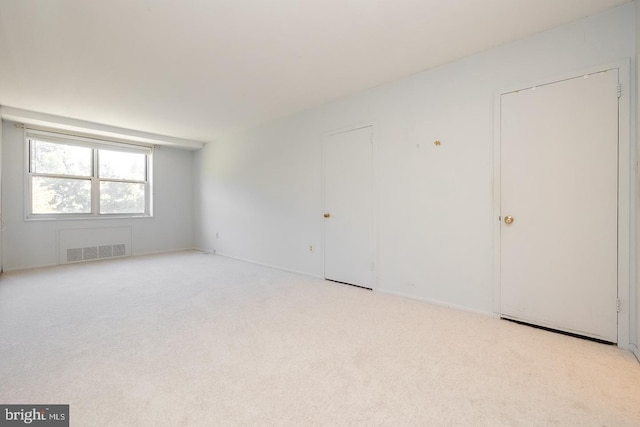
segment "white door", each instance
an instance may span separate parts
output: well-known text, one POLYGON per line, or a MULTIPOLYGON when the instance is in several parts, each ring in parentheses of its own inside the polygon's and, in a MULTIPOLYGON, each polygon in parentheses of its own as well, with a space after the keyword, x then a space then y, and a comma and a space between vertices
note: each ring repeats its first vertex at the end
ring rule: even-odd
POLYGON ((324 207, 324 264, 325 278, 331 280, 369 288, 373 288, 374 252, 373 189, 373 160, 372 127, 370 126, 331 135, 325 138, 323 145, 324 207))
POLYGON ((615 69, 507 94, 501 96, 500 152, 501 216, 500 244, 501 286, 501 316, 617 343, 617 253, 618 125, 618 70, 615 69), (508 217, 513 217, 513 222, 507 225, 508 217))

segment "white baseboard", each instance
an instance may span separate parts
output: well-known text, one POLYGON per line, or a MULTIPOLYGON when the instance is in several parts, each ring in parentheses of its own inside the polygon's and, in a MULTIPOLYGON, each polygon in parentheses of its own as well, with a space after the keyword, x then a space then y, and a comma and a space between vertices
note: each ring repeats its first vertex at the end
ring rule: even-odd
MULTIPOLYGON (((437 300, 420 297, 413 295, 385 289, 375 289, 374 287, 373 291, 411 299, 435 305, 483 315, 493 317, 498 317, 498 315, 490 311, 479 310, 464 306, 452 304, 437 300)), ((257 265, 278 270, 324 280, 323 276, 311 274, 311 273, 294 270, 283 267, 255 261, 255 260, 239 257, 209 249, 197 248, 193 248, 196 250, 221 256, 232 259, 257 265)))
MULTIPOLYGON (((190 248, 166 249, 168 250, 153 251, 137 253, 131 253, 131 255, 124 257, 98 259, 86 262, 96 262, 108 260, 119 259, 125 259, 133 257, 143 256, 150 255, 156 255, 175 252, 187 251, 196 250, 200 250, 194 248, 188 247, 190 248)), ((64 264, 52 263, 36 265, 24 266, 19 266, 12 268, 4 268, 3 271, 7 273, 27 270, 72 265, 80 265, 86 263, 81 261, 80 263, 64 264)), ((201 250, 204 252, 209 252, 205 250, 201 250)))
POLYGON ((176 252, 190 251, 197 250, 199 250, 192 247, 184 247, 186 248, 181 248, 162 250, 155 251, 141 252, 132 253, 131 256, 135 257, 136 256, 154 255, 165 254, 176 252))
POLYGON ((57 264, 39 264, 41 265, 25 266, 20 266, 12 268, 8 268, 4 267, 2 272, 6 273, 22 271, 34 269, 39 269, 44 268, 55 267, 59 265, 57 264))
POLYGON ((439 306, 450 308, 457 310, 478 314, 491 317, 498 317, 495 312, 476 309, 465 306, 454 304, 428 298, 421 297, 409 294, 391 290, 383 289, 374 289, 374 291, 419 301, 439 306))
POLYGON ((315 275, 311 273, 295 270, 280 266, 260 262, 250 259, 235 256, 215 251, 203 250, 205 252, 211 253, 220 256, 248 263, 265 267, 273 269, 291 273, 323 280, 325 279, 321 276, 315 275))

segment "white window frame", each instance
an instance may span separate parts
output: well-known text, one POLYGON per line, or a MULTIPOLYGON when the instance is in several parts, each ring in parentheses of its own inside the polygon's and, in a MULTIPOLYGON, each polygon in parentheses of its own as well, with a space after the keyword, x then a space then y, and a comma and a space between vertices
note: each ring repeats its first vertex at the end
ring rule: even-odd
POLYGON ((24 137, 25 145, 25 196, 24 200, 25 212, 25 220, 58 220, 91 219, 138 218, 153 218, 152 180, 153 174, 153 146, 148 145, 93 138, 85 136, 59 133, 36 129, 25 128, 24 137), (75 145, 92 149, 92 176, 85 179, 91 180, 91 213, 68 213, 38 214, 32 212, 32 177, 37 176, 62 178, 83 179, 82 177, 56 174, 42 174, 32 172, 31 149, 31 140, 69 145, 75 145), (100 182, 145 183, 145 213, 100 213, 100 182), (146 162, 146 176, 144 181, 103 178, 99 178, 99 150, 121 151, 141 154, 145 154, 146 162))

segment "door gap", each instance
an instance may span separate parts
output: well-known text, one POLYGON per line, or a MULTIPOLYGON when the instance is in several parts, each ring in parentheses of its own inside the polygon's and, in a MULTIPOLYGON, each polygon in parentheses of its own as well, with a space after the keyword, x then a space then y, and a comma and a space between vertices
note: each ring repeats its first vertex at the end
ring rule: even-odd
POLYGON ((609 345, 615 345, 617 344, 609 341, 587 336, 582 335, 565 331, 555 329, 521 321, 504 317, 501 317, 501 319, 518 324, 555 333, 586 340, 591 341, 602 344, 609 345))
POLYGON ((326 279, 324 280, 330 281, 332 282, 346 285, 362 289, 364 289, 372 291, 372 288, 371 288, 364 286, 350 283, 338 281, 339 280, 326 279))

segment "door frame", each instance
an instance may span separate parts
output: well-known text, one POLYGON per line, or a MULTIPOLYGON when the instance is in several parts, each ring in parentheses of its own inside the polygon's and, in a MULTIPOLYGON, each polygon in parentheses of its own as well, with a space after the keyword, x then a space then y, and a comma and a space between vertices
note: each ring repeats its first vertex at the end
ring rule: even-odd
POLYGON ((501 181, 501 96, 516 91, 559 82, 594 73, 617 69, 622 90, 619 100, 618 131, 618 232, 617 291, 620 307, 617 317, 617 346, 627 349, 631 349, 630 336, 631 306, 630 302, 631 256, 636 238, 631 236, 631 190, 633 189, 631 179, 631 161, 635 161, 635 150, 632 150, 631 129, 631 101, 630 58, 568 73, 554 77, 537 80, 504 88, 494 93, 493 188, 493 311, 496 316, 500 316, 501 298, 501 181))
POLYGON ((0 116, 0 274, 4 273, 4 236, 3 238, 5 225, 4 221, 3 206, 2 202, 3 174, 2 162, 3 156, 3 131, 4 121, 0 116))
POLYGON ((374 257, 373 261, 374 265, 371 280, 371 290, 378 290, 379 255, 378 248, 378 218, 377 213, 378 209, 377 160, 378 156, 375 136, 376 122, 363 122, 359 124, 336 129, 323 133, 321 140, 321 211, 318 217, 322 219, 322 278, 326 279, 326 266, 325 262, 326 258, 326 240, 326 220, 321 216, 326 212, 325 189, 325 166, 326 162, 325 141, 330 137, 339 134, 366 128, 371 126, 372 152, 372 195, 373 199, 372 204, 373 247, 372 250, 374 257))

